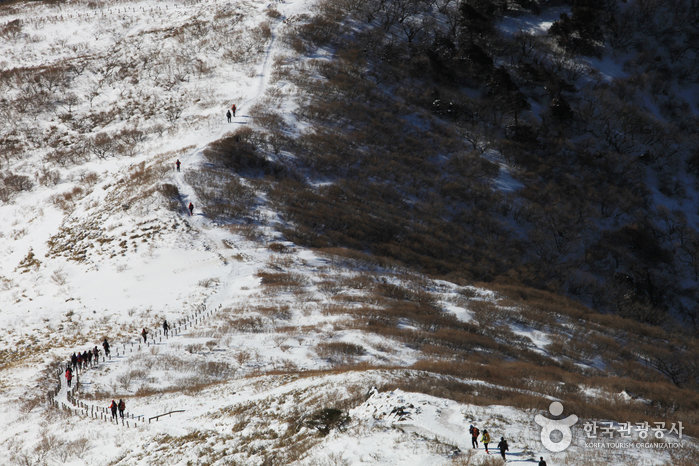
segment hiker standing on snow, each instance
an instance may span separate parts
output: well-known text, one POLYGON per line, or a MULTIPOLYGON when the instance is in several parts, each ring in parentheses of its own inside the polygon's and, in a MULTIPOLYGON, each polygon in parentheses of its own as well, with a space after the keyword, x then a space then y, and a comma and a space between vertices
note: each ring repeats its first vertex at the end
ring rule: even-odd
POLYGON ((73 367, 73 371, 75 371, 77 368, 77 356, 74 351, 74 353, 71 357, 71 363, 73 367))
POLYGON ((104 349, 105 353, 105 356, 108 357, 110 356, 110 346, 106 338, 105 338, 103 343, 102 345, 104 349))
POLYGON ((539 460, 538 466, 547 466, 547 464, 543 458, 544 457, 540 457, 540 462, 539 460))
POLYGON ((231 108, 233 117, 235 117, 236 110, 236 106, 234 103, 231 108))
POLYGON ((231 112, 229 109, 226 114, 228 122, 229 123, 231 123, 231 112))
POLYGON ((145 344, 147 341, 147 336, 148 332, 144 327, 141 333, 145 344))
POLYGON ((93 350, 93 357, 95 367, 98 363, 99 365, 99 350, 96 345, 93 350))
POLYGON ((482 437, 482 443, 483 443, 485 447, 486 453, 489 453, 488 449, 488 445, 490 441, 490 436, 487 430, 484 429, 482 437))
POLYGON ((505 437, 501 437, 501 439, 497 447, 500 449, 501 457, 502 455, 503 460, 506 460, 506 451, 509 451, 509 447, 507 441, 503 438, 505 437))
POLYGON ((177 158, 175 165, 176 163, 176 168, 177 172, 180 172, 180 168, 181 162, 177 158))
POLYGON ((66 370, 65 376, 67 381, 67 386, 70 387, 71 387, 71 383, 73 376, 72 370, 69 366, 66 370))
POLYGON ((119 414, 122 419, 124 419, 125 404, 123 400, 124 399, 120 399, 118 406, 119 414))
POLYGON ((469 433, 471 434, 472 438, 472 448, 478 448, 478 441, 479 429, 471 425, 469 429, 469 433))
POLYGON ((112 417, 112 419, 116 419, 117 417, 117 411, 118 407, 116 402, 113 399, 110 404, 109 409, 111 409, 112 417))
POLYGON ((165 336, 166 336, 167 338, 170 327, 166 320, 164 320, 163 324, 163 328, 165 336))
POLYGON ((194 205, 190 202, 188 206, 189 212, 190 210, 190 215, 193 215, 193 211, 194 205))

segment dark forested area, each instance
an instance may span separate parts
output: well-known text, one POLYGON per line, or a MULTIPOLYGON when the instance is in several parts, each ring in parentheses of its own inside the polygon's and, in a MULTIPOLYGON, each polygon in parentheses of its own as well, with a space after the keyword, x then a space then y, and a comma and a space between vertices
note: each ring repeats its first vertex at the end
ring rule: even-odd
MULTIPOLYGON (((275 79, 293 82, 299 90, 294 118, 312 130, 295 133, 272 94, 252 112, 257 127, 212 146, 207 153, 214 165, 247 178, 250 185, 267 193, 288 224, 285 233, 290 240, 318 248, 341 246, 396 260, 430 274, 455 280, 524 285, 568 295, 596 309, 670 328, 680 321, 697 331, 699 258, 696 203, 699 145, 695 87, 699 73, 697 54, 699 31, 695 1, 642 1, 584 0, 573 2, 408 0, 322 1, 315 14, 296 19, 282 39, 303 57, 323 50, 333 57, 300 62, 291 57, 276 62, 275 79), (547 15, 557 7, 558 18, 544 34, 501 28, 504 18, 547 15), (517 189, 499 189, 495 181, 507 171, 521 184, 517 189), (623 77, 609 78, 594 63, 618 63, 623 77)), ((240 202, 224 196, 211 214, 222 219, 241 214, 240 202)))

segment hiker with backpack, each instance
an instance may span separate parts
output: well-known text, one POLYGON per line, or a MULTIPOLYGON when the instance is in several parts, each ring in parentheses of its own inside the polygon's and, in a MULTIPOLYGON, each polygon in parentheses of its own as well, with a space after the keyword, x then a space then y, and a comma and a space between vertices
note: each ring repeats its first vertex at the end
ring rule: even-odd
POLYGON ((480 432, 478 428, 471 425, 469 429, 469 433, 471 434, 472 438, 472 448, 478 448, 478 436, 480 432))
POLYGON ((234 103, 231 108, 232 114, 234 118, 235 116, 236 110, 236 106, 234 103))
POLYGON ((164 320, 163 325, 163 330, 166 337, 168 336, 168 334, 170 327, 166 320, 164 320))
POLYGON ((176 163, 176 168, 177 172, 180 172, 180 168, 181 162, 177 158, 175 165, 176 163))
POLYGON ((231 123, 231 112, 229 109, 226 114, 228 122, 229 123, 231 123))
POLYGON ((144 341, 145 344, 147 342, 147 338, 148 332, 144 327, 141 333, 144 341))
POLYGON ((106 338, 105 338, 103 343, 102 345, 104 349, 106 358, 107 357, 110 357, 110 346, 106 338))
POLYGON ((71 368, 69 367, 67 367, 65 375, 68 387, 71 387, 71 382, 73 377, 73 373, 71 368))
POLYGON ((189 212, 190 210, 190 215, 193 215, 193 211, 194 207, 193 203, 190 202, 188 206, 189 212))
POLYGON ((509 451, 509 447, 507 441, 503 438, 505 437, 501 437, 501 439, 497 447, 501 450, 500 451, 502 457, 506 462, 506 451, 509 451))
POLYGON ((488 445, 490 441, 490 436, 487 430, 484 429, 482 437, 482 442, 484 445, 487 454, 488 453, 489 453, 488 449, 488 445))
POLYGON ((113 400, 112 400, 110 405, 109 408, 111 411, 112 415, 112 419, 117 419, 117 411, 118 407, 116 402, 113 400))
POLYGON ((125 404, 123 400, 124 399, 120 399, 118 406, 119 414, 122 419, 124 419, 125 404))

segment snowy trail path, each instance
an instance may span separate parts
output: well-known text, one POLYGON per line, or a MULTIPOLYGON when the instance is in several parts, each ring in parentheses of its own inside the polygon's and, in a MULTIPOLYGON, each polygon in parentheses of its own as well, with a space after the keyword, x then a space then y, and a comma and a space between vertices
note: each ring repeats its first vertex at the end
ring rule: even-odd
MULTIPOLYGON (((271 32, 271 37, 265 51, 260 72, 257 76, 257 86, 254 94, 237 106, 237 115, 232 121, 243 125, 249 116, 241 114, 264 95, 268 84, 273 53, 277 35, 277 30, 284 21, 279 20, 271 32)), ((217 130, 203 132, 200 142, 196 147, 180 160, 185 171, 190 167, 195 167, 203 161, 203 150, 211 143, 220 139, 237 127, 226 122, 221 124, 217 130)), ((200 202, 191 186, 186 181, 182 170, 175 173, 174 180, 182 200, 185 217, 187 212, 187 207, 191 202, 196 209, 200 206, 200 202)), ((205 226, 205 221, 202 216, 193 214, 191 219, 200 229, 205 226)))
MULTIPOLYGON (((193 189, 185 180, 184 173, 188 167, 196 166, 203 159, 203 150, 212 142, 221 138, 233 129, 228 123, 222 123, 217 131, 202 134, 201 142, 196 147, 180 160, 183 170, 176 172, 173 178, 181 197, 183 205, 183 216, 187 217, 187 205, 191 202, 197 210, 199 206, 199 201, 193 189)), ((282 24, 280 20, 272 31, 270 40, 265 51, 255 93, 250 97, 242 102, 237 108, 238 112, 235 120, 243 124, 246 117, 240 113, 263 96, 267 88, 272 61, 273 51, 277 35, 277 28, 282 24)), ((83 409, 72 404, 69 399, 69 393, 72 394, 75 384, 69 391, 64 373, 59 376, 61 384, 61 389, 54 399, 75 411, 83 409)), ((190 218, 190 224, 203 234, 211 228, 204 216, 193 214, 190 218)), ((235 277, 241 277, 243 268, 239 267, 230 267, 226 282, 230 284, 235 281, 235 277)), ((97 367, 103 364, 116 364, 127 357, 123 353, 101 363, 97 367)), ((205 235, 204 243, 212 240, 219 245, 220 241, 213 235, 205 235)), ((245 267, 246 274, 250 275, 254 273, 256 266, 245 267)), ((169 337, 173 339, 183 339, 183 333, 169 337)), ((86 405, 88 411, 94 405, 86 405)), ((89 375, 83 371, 80 375, 84 376, 89 375)), ((156 344, 167 344, 169 339, 164 343, 156 344)), ((225 294, 231 294, 230 290, 225 294)))
MULTIPOLYGON (((127 360, 135 352, 145 351, 152 347, 167 345, 182 341, 188 334, 186 330, 191 329, 204 322, 205 318, 211 318, 219 309, 213 309, 207 310, 204 306, 191 315, 187 316, 178 323, 172 323, 169 336, 164 336, 163 328, 155 331, 148 343, 136 342, 132 340, 127 341, 113 342, 111 346, 112 354, 107 360, 102 354, 102 361, 95 366, 79 370, 74 375, 71 387, 68 387, 65 371, 59 372, 60 389, 52 400, 62 408, 67 408, 76 414, 112 421, 107 415, 106 407, 78 400, 73 400, 75 388, 79 380, 84 385, 95 383, 90 380, 97 376, 99 371, 105 367, 119 364, 127 360)), ((130 413, 127 409, 126 414, 126 421, 131 423, 135 428, 134 420, 138 423, 144 423, 148 417, 159 413, 140 414, 130 413)), ((122 425, 127 425, 122 419, 122 425)))

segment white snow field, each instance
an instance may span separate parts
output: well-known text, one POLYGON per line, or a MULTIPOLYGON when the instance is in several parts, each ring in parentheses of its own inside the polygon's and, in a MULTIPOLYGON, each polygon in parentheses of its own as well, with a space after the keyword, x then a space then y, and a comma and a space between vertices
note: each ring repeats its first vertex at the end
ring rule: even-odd
MULTIPOLYGON (((16 107, 1 109, 3 128, 16 127, 12 140, 31 149, 1 165, 4 171, 38 180, 44 175, 52 179, 16 193, 0 209, 0 465, 336 465, 403 465, 496 464, 496 445, 502 435, 509 441, 508 463, 535 464, 542 455, 550 464, 663 465, 670 458, 666 449, 592 449, 577 441, 565 452, 552 454, 543 447, 534 412, 502 406, 474 406, 447 399, 387 388, 398 379, 422 377, 409 367, 422 357, 415 349, 358 331, 336 330, 335 323, 348 317, 328 312, 334 293, 321 287, 327 276, 352 278, 368 271, 283 241, 275 226, 275 212, 262 212, 259 225, 216 225, 203 215, 186 175, 203 163, 202 150, 210 143, 251 122, 249 110, 273 88, 287 93, 286 83, 270 80, 274 60, 291 52, 276 37, 287 22, 311 12, 314 1, 165 0, 116 2, 16 3, 0 7, 0 25, 20 19, 22 32, 0 40, 1 71, 68 64, 85 68, 74 75, 67 94, 44 106, 24 74, 1 91, 16 101, 26 93, 29 104, 23 113, 16 107), (101 112, 115 118, 90 118, 90 135, 142 131, 135 144, 101 154, 84 140, 77 122, 101 112), (69 390, 62 374, 71 354, 100 346, 105 337, 112 344, 111 356, 80 372, 69 390), (305 420, 324 407, 343 409, 350 417, 345 425, 322 438, 305 420), (472 423, 492 431, 491 453, 471 449, 467 429, 472 423), (295 275, 298 284, 274 289, 262 285, 259 271, 281 271, 295 275), (350 344, 363 349, 339 362, 322 352, 323 344, 350 344), (176 186, 182 202, 174 212, 156 188, 165 184, 176 186), (126 401, 126 419, 114 423, 106 409, 113 398, 126 401), (138 79, 122 80, 117 76, 129 62, 138 69, 138 79), (228 124, 224 112, 235 102, 237 114, 228 124), (172 325, 168 338, 160 330, 164 319, 172 325), (82 144, 91 155, 86 158, 74 148, 82 144), (146 343, 139 337, 143 328, 150 332, 146 343), (194 204, 193 216, 184 206, 194 204), (81 156, 80 163, 64 162, 81 156)), ((469 322, 473 317, 468 308, 453 303, 460 287, 442 281, 436 287, 446 310, 469 322)), ((542 352, 549 341, 544 331, 512 328, 542 352)), ((384 280, 397 283, 410 275, 408 271, 386 270, 384 280)), ((472 289, 477 299, 496 300, 488 290, 472 289)), ((461 380, 466 383, 486 386, 489 381, 461 380)), ((581 423, 573 429, 582 438, 581 423)))

